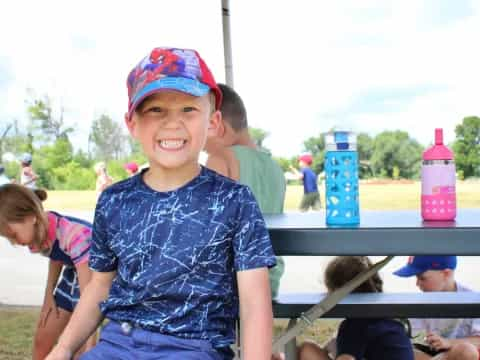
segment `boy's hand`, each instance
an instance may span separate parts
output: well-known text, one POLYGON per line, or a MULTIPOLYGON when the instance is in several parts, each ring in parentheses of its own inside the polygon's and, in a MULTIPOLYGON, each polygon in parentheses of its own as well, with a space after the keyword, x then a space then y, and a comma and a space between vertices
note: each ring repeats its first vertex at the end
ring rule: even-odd
POLYGON ((433 333, 428 333, 426 339, 426 343, 430 345, 431 348, 437 351, 442 350, 446 350, 450 349, 452 345, 450 341, 448 339, 444 338, 437 334, 433 333))
POLYGON ((71 360, 73 357, 73 352, 63 347, 59 344, 57 344, 50 353, 45 359, 46 360, 71 360))

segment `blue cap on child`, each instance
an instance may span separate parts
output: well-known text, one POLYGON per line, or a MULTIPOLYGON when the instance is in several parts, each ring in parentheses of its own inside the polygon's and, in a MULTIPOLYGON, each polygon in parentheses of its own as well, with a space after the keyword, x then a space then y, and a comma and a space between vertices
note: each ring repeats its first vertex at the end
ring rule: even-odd
POLYGON ((440 255, 430 256, 425 255, 423 256, 411 256, 408 258, 408 262, 405 266, 394 272, 395 275, 402 277, 407 277, 414 276, 420 274, 429 270, 434 270, 455 269, 457 265, 457 256, 438 256, 440 255))

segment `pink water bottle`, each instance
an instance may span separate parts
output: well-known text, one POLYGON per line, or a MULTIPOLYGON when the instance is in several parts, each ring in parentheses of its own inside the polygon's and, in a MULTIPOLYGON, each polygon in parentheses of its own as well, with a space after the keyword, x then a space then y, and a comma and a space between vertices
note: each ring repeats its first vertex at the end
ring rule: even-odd
POLYGON ((423 220, 453 220, 456 216, 456 209, 455 168, 453 152, 443 144, 443 131, 440 127, 435 130, 435 145, 423 152, 423 162, 421 172, 422 187, 421 204, 421 209, 423 220))

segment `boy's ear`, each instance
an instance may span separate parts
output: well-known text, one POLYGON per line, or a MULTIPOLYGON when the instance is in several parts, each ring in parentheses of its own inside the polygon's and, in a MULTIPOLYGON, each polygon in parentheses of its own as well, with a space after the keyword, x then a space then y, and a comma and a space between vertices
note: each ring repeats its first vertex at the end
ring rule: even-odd
POLYGON ((129 131, 129 132, 133 138, 137 138, 136 137, 135 127, 136 123, 133 118, 134 117, 134 113, 129 119, 128 114, 129 113, 125 113, 124 118, 125 123, 129 131))
POLYGON ((210 118, 208 128, 208 136, 213 137, 219 137, 223 136, 224 129, 221 112, 217 110, 210 116, 210 118))

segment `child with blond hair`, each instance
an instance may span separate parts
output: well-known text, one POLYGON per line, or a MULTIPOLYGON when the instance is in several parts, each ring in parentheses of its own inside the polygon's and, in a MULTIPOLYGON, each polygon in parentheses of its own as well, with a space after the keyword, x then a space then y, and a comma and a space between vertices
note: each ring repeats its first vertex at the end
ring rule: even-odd
POLYGON ((104 317, 110 320, 102 330, 99 345, 82 356, 82 360, 101 359, 203 359, 207 360, 232 359, 233 355, 230 346, 234 341, 235 322, 240 317, 243 359, 266 359, 270 356, 273 324, 268 268, 275 265, 275 259, 266 226, 252 192, 246 187, 199 165, 198 159, 208 137, 214 133, 219 124, 222 95, 207 65, 194 49, 154 48, 130 73, 127 80, 129 102, 125 122, 132 137, 139 141, 151 167, 138 174, 112 185, 102 193, 96 207, 90 265, 93 272, 92 279, 70 322, 48 360, 69 358, 78 347, 96 328, 104 317))

